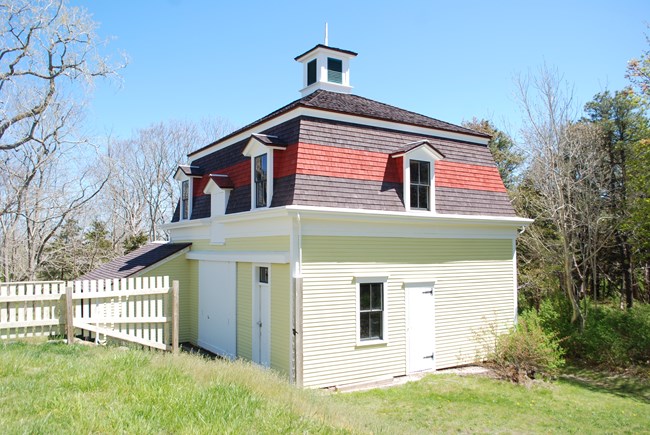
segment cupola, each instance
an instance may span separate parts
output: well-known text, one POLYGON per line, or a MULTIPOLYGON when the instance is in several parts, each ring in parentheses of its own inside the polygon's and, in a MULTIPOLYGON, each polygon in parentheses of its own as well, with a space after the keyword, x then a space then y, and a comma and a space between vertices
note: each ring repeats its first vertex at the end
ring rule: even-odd
POLYGON ((327 35, 325 39, 325 44, 319 44, 306 52, 296 57, 295 60, 303 64, 303 87, 300 91, 303 97, 319 89, 348 94, 351 93, 349 63, 351 59, 357 56, 357 53, 350 51, 327 46, 327 35))

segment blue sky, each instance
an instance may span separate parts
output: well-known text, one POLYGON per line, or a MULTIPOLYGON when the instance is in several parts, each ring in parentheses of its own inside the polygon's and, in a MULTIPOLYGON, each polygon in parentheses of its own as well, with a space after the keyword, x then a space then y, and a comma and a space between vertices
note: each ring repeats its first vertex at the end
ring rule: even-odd
POLYGON ((557 68, 574 88, 576 99, 582 104, 604 89, 618 90, 628 84, 624 77, 627 61, 648 48, 644 35, 650 18, 650 1, 507 1, 503 2, 373 1, 249 1, 129 0, 75 1, 71 4, 85 7, 99 24, 98 34, 111 39, 108 49, 126 52, 131 62, 122 73, 122 85, 100 83, 95 89, 87 119, 90 131, 99 136, 110 133, 115 137, 128 137, 132 130, 170 119, 197 120, 214 117, 224 118, 239 128, 298 98, 302 82, 301 65, 292 59, 323 40, 324 23, 329 22, 329 45, 360 53, 350 64, 353 93, 454 123, 475 117, 485 117, 514 132, 521 117, 514 96, 514 77, 545 65, 557 68))

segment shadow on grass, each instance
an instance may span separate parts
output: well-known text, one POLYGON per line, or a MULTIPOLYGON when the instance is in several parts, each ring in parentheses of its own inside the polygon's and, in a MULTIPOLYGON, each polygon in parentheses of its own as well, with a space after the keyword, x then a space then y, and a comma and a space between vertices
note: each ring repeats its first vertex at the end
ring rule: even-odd
POLYGON ((612 394, 620 397, 633 399, 641 402, 650 404, 650 373, 646 368, 645 373, 615 373, 591 369, 571 367, 560 377, 563 382, 596 392, 612 394))

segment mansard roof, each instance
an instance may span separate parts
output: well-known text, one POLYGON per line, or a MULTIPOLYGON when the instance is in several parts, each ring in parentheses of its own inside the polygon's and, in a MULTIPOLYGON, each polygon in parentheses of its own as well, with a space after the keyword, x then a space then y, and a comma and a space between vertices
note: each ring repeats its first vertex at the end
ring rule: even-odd
POLYGON ((489 135, 400 108, 366 98, 351 94, 346 94, 322 90, 318 90, 306 96, 292 102, 269 114, 235 131, 219 140, 189 154, 190 157, 202 151, 263 123, 299 107, 312 108, 332 112, 353 115, 367 118, 387 121, 469 135, 482 138, 490 138, 489 135))

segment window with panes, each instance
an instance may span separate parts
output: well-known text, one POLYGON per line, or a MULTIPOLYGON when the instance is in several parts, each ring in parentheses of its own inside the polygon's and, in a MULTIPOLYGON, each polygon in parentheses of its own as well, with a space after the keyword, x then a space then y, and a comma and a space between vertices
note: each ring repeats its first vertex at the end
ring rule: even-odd
POLYGON ((181 184, 181 219, 186 220, 189 218, 189 187, 190 180, 184 180, 181 184))
POLYGON ((383 339, 384 305, 383 301, 384 283, 361 283, 359 286, 359 332, 361 341, 368 340, 379 340, 383 339))
POLYGON ((267 207, 267 175, 268 171, 267 164, 267 155, 263 154, 254 158, 254 171, 255 193, 255 201, 256 207, 267 207))
POLYGON ((410 163, 410 209, 430 210, 430 206, 429 202, 430 198, 430 185, 431 181, 430 162, 411 160, 410 163))

